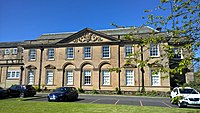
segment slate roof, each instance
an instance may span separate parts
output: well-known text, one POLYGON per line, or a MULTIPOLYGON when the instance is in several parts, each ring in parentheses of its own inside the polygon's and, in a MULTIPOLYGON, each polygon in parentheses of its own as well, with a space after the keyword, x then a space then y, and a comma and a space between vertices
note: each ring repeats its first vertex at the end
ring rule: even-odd
MULTIPOLYGON (((121 28, 111 29, 99 30, 95 30, 101 32, 107 35, 112 36, 123 35, 131 33, 149 33, 153 31, 154 30, 156 30, 152 28, 147 26, 144 26, 140 28, 127 27, 129 28, 121 28)), ((39 37, 35 39, 37 40, 46 39, 61 39, 66 38, 77 32, 64 32, 60 33, 53 33, 43 34, 39 37)))
POLYGON ((0 48, 8 48, 20 46, 18 45, 21 43, 23 42, 0 42, 0 48))

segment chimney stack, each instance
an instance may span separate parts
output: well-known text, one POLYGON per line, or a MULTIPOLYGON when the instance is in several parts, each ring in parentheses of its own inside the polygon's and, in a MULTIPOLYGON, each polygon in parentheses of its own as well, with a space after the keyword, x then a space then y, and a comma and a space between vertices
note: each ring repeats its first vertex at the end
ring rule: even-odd
POLYGON ((161 27, 157 27, 156 30, 160 32, 161 32, 162 28, 161 27))

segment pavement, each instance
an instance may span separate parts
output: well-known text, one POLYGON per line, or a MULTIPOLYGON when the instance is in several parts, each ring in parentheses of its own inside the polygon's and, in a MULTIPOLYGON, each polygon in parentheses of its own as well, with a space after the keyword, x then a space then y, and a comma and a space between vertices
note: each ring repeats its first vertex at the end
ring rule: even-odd
MULTIPOLYGON (((170 103, 170 99, 166 97, 153 97, 139 96, 135 96, 117 95, 111 95, 91 94, 80 94, 78 100, 74 102, 83 103, 89 103, 102 104, 106 104, 123 105, 141 106, 155 106, 162 107, 177 108, 177 106, 170 103)), ((28 99, 28 101, 43 101, 48 102, 47 97, 48 93, 39 93, 32 99, 28 99)))

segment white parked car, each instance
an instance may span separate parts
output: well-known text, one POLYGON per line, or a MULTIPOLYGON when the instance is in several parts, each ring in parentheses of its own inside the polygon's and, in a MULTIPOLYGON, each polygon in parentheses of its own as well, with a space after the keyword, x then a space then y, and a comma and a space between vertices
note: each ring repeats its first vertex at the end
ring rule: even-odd
POLYGON ((183 87, 185 88, 181 87, 177 87, 173 89, 171 93, 170 98, 173 98, 179 96, 183 97, 179 100, 177 105, 180 107, 195 106, 199 106, 200 108, 200 93, 198 92, 194 89, 190 87, 183 87))

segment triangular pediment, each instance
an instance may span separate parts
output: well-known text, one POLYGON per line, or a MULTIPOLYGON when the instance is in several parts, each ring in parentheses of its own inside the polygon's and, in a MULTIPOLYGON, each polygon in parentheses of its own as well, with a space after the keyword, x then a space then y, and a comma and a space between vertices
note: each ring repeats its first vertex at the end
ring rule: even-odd
POLYGON ((57 44, 64 43, 87 43, 102 42, 108 42, 117 41, 117 39, 111 36, 105 34, 101 32, 93 30, 89 28, 86 28, 82 30, 62 40, 57 43, 57 44))

